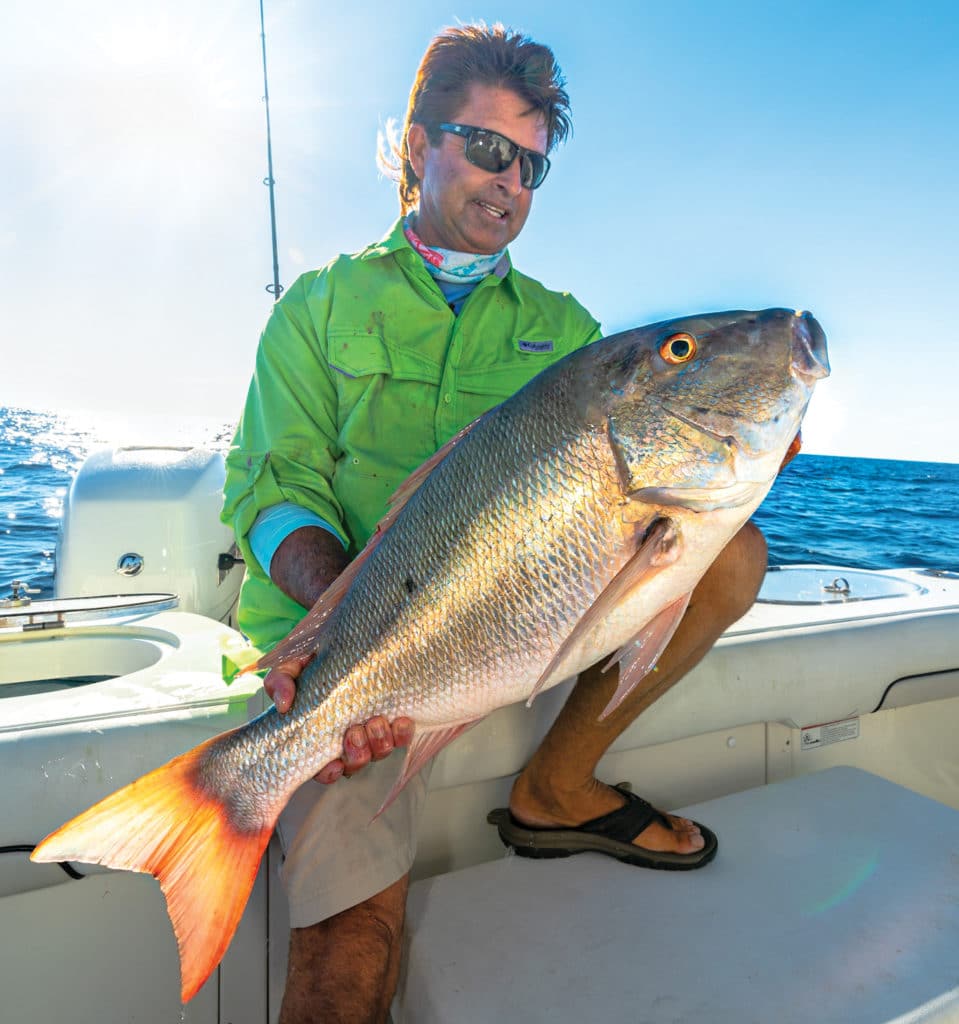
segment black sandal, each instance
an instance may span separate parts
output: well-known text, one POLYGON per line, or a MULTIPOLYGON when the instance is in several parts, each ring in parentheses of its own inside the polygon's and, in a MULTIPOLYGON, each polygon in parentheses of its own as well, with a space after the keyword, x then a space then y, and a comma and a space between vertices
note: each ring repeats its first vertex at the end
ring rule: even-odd
POLYGON ((654 820, 672 828, 668 817, 631 791, 622 783, 613 787, 626 798, 626 803, 620 808, 575 827, 556 828, 528 826, 516 820, 507 808, 496 808, 488 814, 487 821, 496 826, 501 840, 519 856, 541 859, 565 857, 585 852, 597 852, 611 856, 628 864, 663 870, 691 870, 705 866, 715 857, 718 847, 717 837, 710 829, 696 822, 706 843, 702 849, 688 854, 652 851, 634 845, 632 841, 654 820))

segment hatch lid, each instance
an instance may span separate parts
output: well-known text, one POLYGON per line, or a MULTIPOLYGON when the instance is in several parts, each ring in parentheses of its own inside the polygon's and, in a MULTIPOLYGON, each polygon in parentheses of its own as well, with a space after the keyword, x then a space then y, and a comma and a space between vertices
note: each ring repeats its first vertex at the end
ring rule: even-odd
POLYGON ((180 601, 176 595, 167 593, 143 593, 139 594, 118 594, 42 600, 8 599, 0 601, 0 632, 61 628, 72 624, 94 620, 114 621, 141 617, 176 608, 180 601))
POLYGON ((919 595, 928 592, 921 585, 899 577, 879 572, 872 572, 828 566, 782 566, 769 568, 756 602, 771 604, 815 605, 842 603, 919 595))

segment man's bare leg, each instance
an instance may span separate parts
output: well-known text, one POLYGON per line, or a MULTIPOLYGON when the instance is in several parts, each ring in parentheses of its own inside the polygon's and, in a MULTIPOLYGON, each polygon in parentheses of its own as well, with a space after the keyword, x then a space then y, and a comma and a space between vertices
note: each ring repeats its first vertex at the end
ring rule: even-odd
POLYGON ((399 976, 405 908, 409 879, 408 874, 385 890, 362 903, 313 926, 292 929, 286 987, 279 1018, 280 1024, 381 1024, 386 1021, 399 976))
MULTIPOLYGON (((615 739, 647 708, 701 660, 723 632, 752 606, 763 579, 767 561, 766 542, 756 526, 747 523, 718 557, 694 591, 687 612, 654 671, 649 673, 622 704, 605 720, 598 719, 619 683, 617 669, 603 673, 599 664, 584 672, 547 735, 514 785, 510 800, 510 810, 521 823, 540 826, 577 825, 622 806, 623 796, 594 778, 596 764, 615 739)), ((655 821, 636 837, 635 844, 650 850, 689 853, 702 848, 705 841, 691 821, 671 816, 672 830, 655 821)))

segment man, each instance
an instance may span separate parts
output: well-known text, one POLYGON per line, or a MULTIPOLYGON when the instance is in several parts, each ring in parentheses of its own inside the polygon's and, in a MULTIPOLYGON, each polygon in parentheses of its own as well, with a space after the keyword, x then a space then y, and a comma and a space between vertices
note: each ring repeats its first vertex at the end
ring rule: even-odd
MULTIPOLYGON (((598 324, 571 296, 548 291, 513 268, 505 249, 522 229, 549 165, 546 155, 569 132, 568 99, 551 51, 501 27, 469 26, 446 30, 433 40, 419 68, 398 149, 402 219, 381 243, 300 278, 278 303, 261 340, 255 376, 228 463, 224 518, 233 524, 248 564, 239 614, 241 626, 261 647, 280 641, 362 546, 400 481, 462 427, 512 393, 551 362, 600 337, 598 324)), ((397 980, 406 891, 426 773, 414 780, 387 813, 369 824, 399 767, 396 758, 365 771, 348 786, 305 785, 279 821, 292 923, 289 972, 280 1021, 384 1021, 397 980)), ((747 525, 718 559, 693 595, 688 612, 656 669, 608 719, 598 720, 616 685, 616 672, 585 671, 547 737, 514 785, 501 833, 508 842, 532 829, 577 829, 594 821, 621 840, 621 859, 661 867, 664 852, 682 867, 699 867, 715 854, 716 837, 693 822, 657 813, 641 801, 594 778, 598 758, 638 714, 702 658, 722 631, 751 606, 765 570, 765 545, 757 529, 747 525)), ((317 781, 333 782, 409 741, 414 723, 376 719, 348 730, 342 758, 322 770, 317 781)), ((266 686, 281 712, 289 710, 301 662, 271 673, 266 686)))

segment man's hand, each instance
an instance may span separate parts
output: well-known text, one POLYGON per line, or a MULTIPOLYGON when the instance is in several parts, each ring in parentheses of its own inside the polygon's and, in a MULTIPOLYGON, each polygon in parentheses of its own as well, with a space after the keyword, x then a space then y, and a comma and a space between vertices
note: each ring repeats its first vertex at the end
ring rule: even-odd
POLYGON ((396 748, 407 746, 412 739, 414 728, 414 722, 406 717, 397 718, 391 723, 383 716, 375 716, 364 724, 350 727, 345 734, 343 757, 330 762, 318 772, 314 779, 325 784, 336 782, 340 777, 348 778, 372 761, 382 760, 396 748))
MULTIPOLYGON (((314 778, 327 785, 343 777, 348 778, 372 761, 382 760, 396 748, 407 746, 412 739, 414 728, 413 720, 401 716, 390 723, 384 716, 376 716, 364 724, 351 726, 344 736, 343 757, 326 764, 314 778)), ((282 715, 290 710, 296 696, 296 680, 313 656, 308 655, 298 659, 289 659, 270 671, 264 681, 264 688, 282 715)))
POLYGON ((778 472, 781 472, 801 450, 802 443, 800 430, 794 438, 786 452, 778 472))

